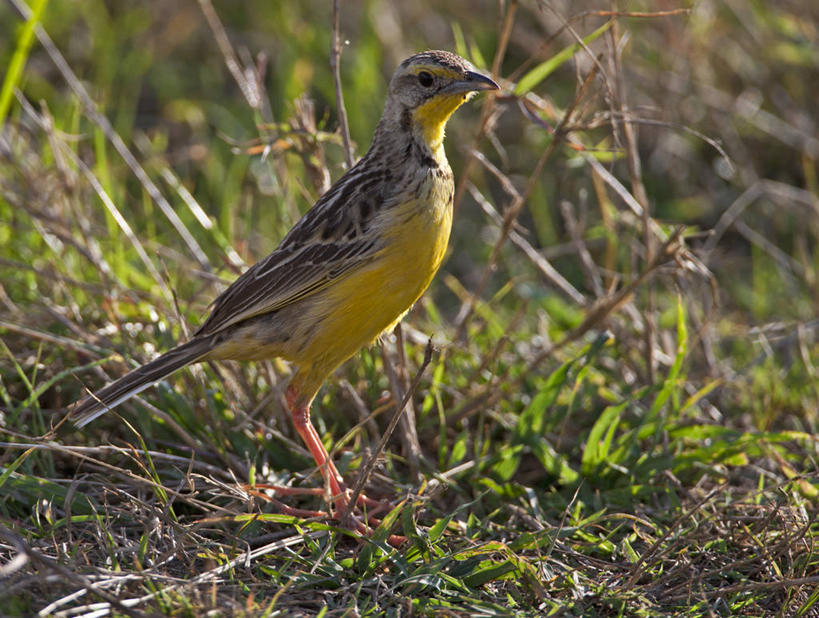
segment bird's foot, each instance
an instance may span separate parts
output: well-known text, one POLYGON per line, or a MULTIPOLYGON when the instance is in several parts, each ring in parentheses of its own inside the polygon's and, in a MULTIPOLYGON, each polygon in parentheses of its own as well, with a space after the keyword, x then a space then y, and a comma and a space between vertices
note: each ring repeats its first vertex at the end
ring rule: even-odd
MULTIPOLYGON (((358 495, 355 505, 350 512, 352 493, 345 485, 340 483, 337 488, 339 491, 331 497, 334 507, 333 511, 318 511, 291 507, 262 492, 271 491, 278 496, 293 496, 298 495, 321 496, 326 494, 323 488, 304 488, 290 487, 271 484, 257 484, 253 487, 247 486, 242 487, 251 494, 275 505, 278 510, 284 514, 299 517, 317 517, 336 520, 342 523, 346 523, 350 528, 365 536, 372 536, 375 528, 381 524, 381 520, 374 515, 392 510, 394 505, 386 501, 375 500, 362 493, 358 495)), ((390 535, 386 540, 392 545, 397 547, 405 541, 406 537, 398 535, 390 535)))

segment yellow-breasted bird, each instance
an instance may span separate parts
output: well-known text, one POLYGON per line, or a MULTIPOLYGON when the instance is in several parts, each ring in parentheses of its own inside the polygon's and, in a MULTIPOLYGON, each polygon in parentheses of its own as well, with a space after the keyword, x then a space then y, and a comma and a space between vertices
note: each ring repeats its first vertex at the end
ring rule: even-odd
POLYGON ((425 291, 442 262, 450 235, 454 188, 453 176, 443 146, 445 124, 453 112, 476 91, 498 89, 498 85, 458 55, 444 51, 425 51, 402 61, 391 80, 383 114, 367 153, 331 187, 293 227, 275 251, 245 272, 214 301, 211 313, 189 341, 178 346, 79 402, 71 413, 79 427, 190 363, 224 359, 257 360, 279 357, 290 361, 297 369, 287 388, 286 398, 295 428, 312 454, 332 494, 338 516, 350 508, 348 490, 309 418, 310 405, 323 381, 342 362, 396 324, 425 291))

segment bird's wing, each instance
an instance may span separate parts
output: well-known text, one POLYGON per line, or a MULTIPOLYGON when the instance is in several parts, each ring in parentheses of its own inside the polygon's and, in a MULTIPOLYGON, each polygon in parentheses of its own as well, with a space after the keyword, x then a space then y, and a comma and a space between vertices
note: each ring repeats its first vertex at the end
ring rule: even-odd
POLYGON ((383 178, 370 172, 362 173, 359 166, 354 166, 318 201, 290 231, 275 251, 246 271, 214 301, 211 313, 195 334, 212 334, 246 319, 276 310, 322 290, 334 280, 373 259, 381 248, 378 235, 372 233, 371 224, 374 215, 384 201, 383 178))

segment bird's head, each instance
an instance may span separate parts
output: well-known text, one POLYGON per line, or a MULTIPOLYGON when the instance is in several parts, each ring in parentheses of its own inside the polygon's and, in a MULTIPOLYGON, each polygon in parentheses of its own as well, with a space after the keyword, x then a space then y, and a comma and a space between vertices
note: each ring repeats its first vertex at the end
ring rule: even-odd
POLYGON ((402 129, 411 131, 425 142, 433 153, 442 145, 446 122, 456 109, 478 91, 500 89, 493 80, 479 72, 466 60, 451 52, 432 50, 413 55, 401 63, 390 81, 387 112, 395 116, 402 129))

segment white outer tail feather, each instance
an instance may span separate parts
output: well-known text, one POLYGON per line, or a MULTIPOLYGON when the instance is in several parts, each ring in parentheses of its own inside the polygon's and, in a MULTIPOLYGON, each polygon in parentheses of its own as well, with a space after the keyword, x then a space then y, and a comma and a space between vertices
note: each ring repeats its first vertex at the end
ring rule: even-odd
MULTIPOLYGON (((164 378, 158 380, 140 385, 129 391, 110 403, 106 404, 98 400, 98 405, 103 406, 99 409, 85 414, 80 415, 79 418, 75 419, 74 423, 77 428, 82 428, 96 419, 130 398, 155 385, 164 378)), ((89 397, 95 397, 92 393, 89 397)))
POLYGON ((192 363, 199 361, 213 349, 213 337, 197 337, 176 347, 155 359, 134 370, 107 386, 87 396, 77 404, 72 413, 74 425, 81 428, 125 401, 159 382, 176 371, 192 363), (128 382, 133 382, 132 386, 128 386, 128 382), (121 393, 116 392, 124 387, 121 393))

